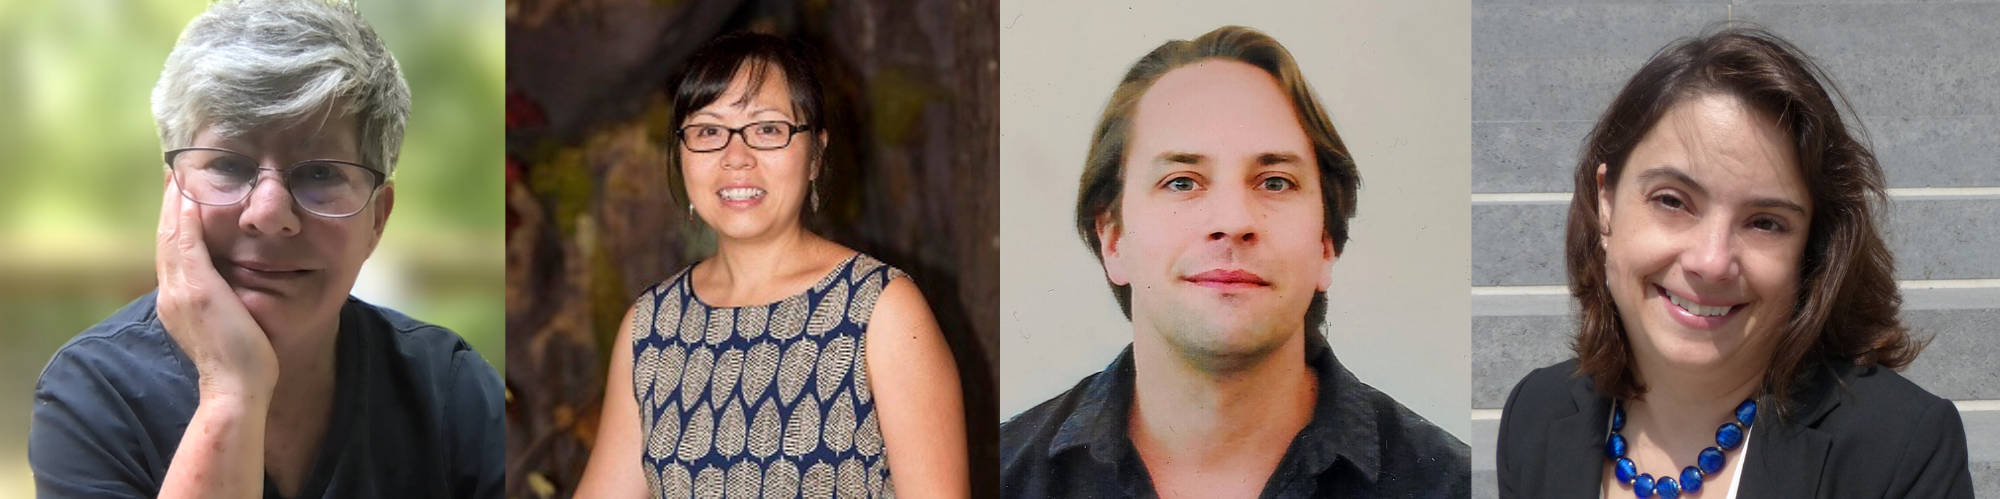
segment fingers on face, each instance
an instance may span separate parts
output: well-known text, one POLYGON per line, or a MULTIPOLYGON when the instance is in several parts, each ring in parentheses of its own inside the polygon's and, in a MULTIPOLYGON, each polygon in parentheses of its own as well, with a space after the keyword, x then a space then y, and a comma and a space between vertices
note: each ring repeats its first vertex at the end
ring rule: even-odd
POLYGON ((209 259, 202 236, 199 205, 188 201, 181 195, 173 179, 169 177, 165 188, 157 236, 156 259, 156 271, 163 287, 162 292, 172 293, 178 289, 163 289, 169 287, 190 287, 201 284, 196 277, 189 274, 191 268, 209 259))

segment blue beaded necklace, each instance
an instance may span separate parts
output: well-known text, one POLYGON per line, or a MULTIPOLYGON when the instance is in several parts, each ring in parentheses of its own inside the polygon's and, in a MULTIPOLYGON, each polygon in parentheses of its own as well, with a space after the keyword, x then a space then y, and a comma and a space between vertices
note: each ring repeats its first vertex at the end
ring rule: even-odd
POLYGON ((1614 462, 1616 479, 1622 484, 1632 484, 1637 498, 1648 499, 1656 494, 1662 499, 1677 499, 1683 492, 1696 493, 1701 490, 1704 476, 1719 471, 1727 461, 1723 451, 1733 450, 1742 444, 1747 431, 1755 422, 1757 405, 1753 400, 1747 399, 1735 409, 1735 419, 1719 427, 1716 434, 1716 446, 1703 449, 1697 457, 1697 466, 1688 466, 1680 472, 1678 481, 1672 476, 1664 476, 1656 479, 1649 474, 1637 473, 1636 464, 1626 457, 1627 443, 1620 433, 1625 419, 1621 401, 1614 403, 1611 431, 1605 446, 1606 457, 1614 462))

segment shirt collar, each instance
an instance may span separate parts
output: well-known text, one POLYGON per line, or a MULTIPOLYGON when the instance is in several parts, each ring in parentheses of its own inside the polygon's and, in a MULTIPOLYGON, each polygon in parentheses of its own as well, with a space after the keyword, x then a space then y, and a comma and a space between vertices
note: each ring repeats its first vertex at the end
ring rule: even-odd
MULTIPOLYGON (((1368 399, 1374 392, 1340 364, 1323 334, 1306 334, 1306 362, 1317 375, 1319 394, 1312 419, 1295 437, 1279 472, 1289 465, 1297 476, 1308 477, 1322 474, 1342 458, 1348 461, 1369 481, 1376 481, 1381 468, 1378 406, 1368 399)), ((1138 459, 1129 439, 1129 417, 1134 391, 1135 372, 1132 349, 1129 344, 1108 367, 1087 382, 1082 399, 1068 417, 1063 420, 1047 451, 1050 458, 1079 447, 1085 448, 1093 459, 1103 464, 1118 466, 1123 458, 1138 459)))

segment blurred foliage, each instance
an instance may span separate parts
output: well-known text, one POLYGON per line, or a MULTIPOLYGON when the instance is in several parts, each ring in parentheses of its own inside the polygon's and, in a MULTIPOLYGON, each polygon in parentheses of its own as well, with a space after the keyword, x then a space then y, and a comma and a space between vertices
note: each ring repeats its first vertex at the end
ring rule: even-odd
MULTIPOLYGON (((25 450, 33 387, 42 366, 63 342, 154 286, 152 265, 154 233, 162 187, 160 148, 151 115, 150 91, 180 31, 208 2, 187 0, 0 0, 0 498, 32 496, 25 450)), ((413 92, 413 109, 395 181, 397 203, 383 241, 358 282, 355 295, 459 332, 498 369, 503 369, 503 180, 502 111, 505 41, 501 2, 486 0, 362 0, 359 7, 397 57, 413 92)))

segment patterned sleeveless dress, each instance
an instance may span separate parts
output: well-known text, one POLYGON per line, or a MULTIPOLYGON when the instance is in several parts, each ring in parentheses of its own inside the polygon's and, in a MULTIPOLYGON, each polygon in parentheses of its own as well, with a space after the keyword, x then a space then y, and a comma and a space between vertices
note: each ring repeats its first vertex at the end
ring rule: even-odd
POLYGON ((652 496, 668 498, 827 498, 894 497, 865 360, 865 328, 883 287, 904 274, 869 256, 856 254, 803 293, 767 305, 740 307, 712 307, 694 295, 688 269, 647 290, 637 299, 632 333, 635 364, 633 382, 645 438, 643 460, 652 496))

